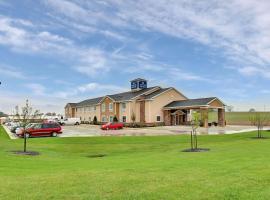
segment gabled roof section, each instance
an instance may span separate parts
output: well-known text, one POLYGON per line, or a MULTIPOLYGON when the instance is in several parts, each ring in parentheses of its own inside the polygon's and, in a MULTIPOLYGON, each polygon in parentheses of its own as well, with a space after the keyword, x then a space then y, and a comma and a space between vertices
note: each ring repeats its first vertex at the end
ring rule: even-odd
POLYGON ((76 107, 77 103, 67 103, 65 107, 66 109, 67 106, 76 107))
POLYGON ((128 101, 140 96, 148 92, 149 92, 154 89, 158 87, 157 86, 155 87, 151 87, 137 91, 132 91, 116 94, 112 95, 108 95, 109 98, 110 96, 110 98, 115 100, 116 101, 128 101))
POLYGON ((76 104, 77 107, 85 106, 89 106, 99 104, 103 99, 107 97, 113 100, 114 101, 120 102, 123 101, 127 101, 132 100, 132 99, 140 96, 144 94, 150 92, 151 94, 151 90, 154 90, 159 88, 161 87, 156 86, 155 87, 151 87, 137 91, 130 91, 116 94, 103 96, 101 97, 90 99, 85 100, 76 104))
POLYGON ((160 88, 160 89, 145 96, 146 101, 147 100, 151 99, 156 96, 158 96, 164 92, 171 90, 173 88, 160 88))
POLYGON ((95 105, 99 103, 104 97, 96 97, 98 98, 88 99, 78 103, 77 104, 78 107, 82 106, 86 106, 95 105))
POLYGON ((225 104, 216 97, 210 97, 208 98, 191 99, 186 100, 176 101, 174 101, 164 107, 165 108, 172 108, 187 107, 191 107, 195 106, 193 107, 200 106, 209 106, 209 104, 215 100, 216 100, 220 101, 224 106, 225 104))

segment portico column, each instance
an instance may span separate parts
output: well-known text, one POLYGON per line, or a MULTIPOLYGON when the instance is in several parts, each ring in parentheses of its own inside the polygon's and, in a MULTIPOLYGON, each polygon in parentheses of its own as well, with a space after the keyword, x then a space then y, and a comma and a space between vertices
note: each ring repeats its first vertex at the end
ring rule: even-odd
POLYGON ((201 119, 203 123, 203 127, 208 128, 208 108, 200 108, 201 114, 201 119))
POLYGON ((223 108, 219 108, 218 111, 218 125, 222 127, 226 126, 225 125, 225 109, 223 108))
POLYGON ((143 100, 141 101, 140 102, 140 121, 141 123, 145 123, 145 101, 143 100))

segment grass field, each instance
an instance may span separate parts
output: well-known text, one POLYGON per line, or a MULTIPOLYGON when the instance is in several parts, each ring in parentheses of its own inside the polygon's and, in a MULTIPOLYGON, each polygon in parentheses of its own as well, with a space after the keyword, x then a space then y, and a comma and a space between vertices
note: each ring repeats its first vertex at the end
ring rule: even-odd
MULTIPOLYGON (((0 200, 23 200, 52 200, 56 199, 67 200, 112 200, 189 200, 232 200, 236 199, 251 200, 268 200, 270 196, 270 161, 269 157, 270 151, 270 139, 259 140, 250 138, 257 133, 250 133, 231 135, 199 136, 199 146, 210 148, 211 152, 197 153, 185 153, 180 151, 189 147, 189 136, 124 137, 100 137, 78 138, 37 138, 29 139, 29 150, 39 151, 42 155, 34 157, 14 155, 9 151, 22 149, 22 140, 9 140, 1 126, 0 129, 0 200), (91 156, 104 153, 105 157, 93 158, 91 156)), ((265 132, 266 137, 270 132, 265 132)))
MULTIPOLYGON (((236 125, 234 124, 241 125, 250 125, 250 116, 254 114, 255 113, 245 112, 226 112, 225 115, 226 120, 227 124, 229 124, 236 125)), ((215 121, 217 122, 218 121, 217 116, 218 116, 217 112, 209 112, 209 120, 210 122, 215 121)), ((261 112, 262 116, 267 115, 269 119, 270 117, 270 113, 268 112, 261 112)))

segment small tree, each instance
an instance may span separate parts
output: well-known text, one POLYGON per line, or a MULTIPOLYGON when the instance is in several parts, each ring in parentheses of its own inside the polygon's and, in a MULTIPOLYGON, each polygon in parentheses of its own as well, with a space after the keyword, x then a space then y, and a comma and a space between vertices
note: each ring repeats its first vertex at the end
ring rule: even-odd
POLYGON ((136 119, 136 115, 132 109, 131 118, 133 125, 134 126, 136 119))
POLYGON ((255 112, 257 111, 253 108, 252 108, 248 111, 251 112, 255 112))
POLYGON ((249 120, 251 123, 251 125, 256 126, 257 130, 257 138, 263 138, 262 133, 263 127, 268 124, 269 120, 269 118, 267 114, 263 114, 259 112, 254 112, 254 114, 250 115, 249 120))
POLYGON ((17 105, 15 109, 16 111, 16 115, 18 119, 22 124, 23 129, 24 141, 24 146, 23 151, 26 152, 27 150, 27 139, 26 126, 30 123, 39 115, 39 111, 37 110, 36 109, 33 113, 33 108, 29 105, 29 101, 27 100, 26 99, 26 104, 21 109, 21 115, 19 112, 19 108, 17 105))
POLYGON ((95 125, 97 125, 97 118, 98 117, 94 116, 93 123, 95 125))
POLYGON ((234 107, 230 105, 231 106, 226 106, 227 112, 233 112, 234 107))
POLYGON ((114 115, 113 122, 118 122, 118 118, 115 116, 114 115))
POLYGON ((197 150, 198 148, 197 134, 197 130, 200 125, 200 117, 198 112, 194 112, 192 117, 193 117, 191 124, 192 128, 191 135, 191 150, 197 150))

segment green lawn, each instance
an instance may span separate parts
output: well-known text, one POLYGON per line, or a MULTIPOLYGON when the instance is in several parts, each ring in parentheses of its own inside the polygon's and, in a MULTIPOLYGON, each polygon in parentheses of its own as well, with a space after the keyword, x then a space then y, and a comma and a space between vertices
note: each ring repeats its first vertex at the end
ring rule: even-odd
MULTIPOLYGON (((200 147, 212 148, 210 152, 198 153, 185 153, 180 151, 189 147, 189 136, 125 137, 100 137, 78 138, 39 138, 29 139, 29 150, 39 151, 42 155, 35 157, 13 155, 9 151, 22 149, 22 140, 9 140, 1 126, 0 128, 0 199, 23 200, 52 200, 56 199, 73 200, 94 200, 98 199, 103 200, 109 199, 116 200, 122 199, 139 200, 183 200, 188 199, 199 200, 232 200, 236 199, 251 200, 268 200, 270 196, 270 139, 259 140, 250 138, 257 133, 250 133, 231 135, 199 136, 200 147), (107 156, 100 158, 94 158, 88 157, 96 154, 106 154, 107 156)), ((266 137, 270 132, 265 132, 266 137)))
MULTIPOLYGON (((250 125, 250 116, 254 115, 254 113, 248 112, 226 112, 225 115, 226 120, 227 124, 231 124, 236 125, 234 124, 241 125, 250 125)), ((217 123, 218 119, 217 115, 218 116, 217 112, 209 112, 209 122, 216 121, 217 123)), ((268 116, 268 118, 270 117, 270 113, 268 112, 260 112, 262 115, 263 117, 264 115, 268 116)))

